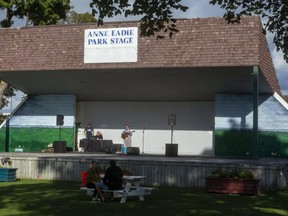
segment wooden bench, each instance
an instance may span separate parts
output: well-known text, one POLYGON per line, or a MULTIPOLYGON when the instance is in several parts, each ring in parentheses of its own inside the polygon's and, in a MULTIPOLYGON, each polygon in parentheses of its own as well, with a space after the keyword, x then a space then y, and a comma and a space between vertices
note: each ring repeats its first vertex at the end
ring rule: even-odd
MULTIPOLYGON (((127 197, 136 196, 151 195, 151 191, 155 189, 156 188, 150 187, 140 187, 141 189, 141 191, 137 191, 136 187, 132 186, 131 187, 132 190, 126 191, 125 189, 119 190, 104 190, 102 191, 106 193, 110 193, 112 194, 111 198, 121 198, 120 203, 125 203, 127 198, 127 197)), ((93 195, 94 191, 94 188, 80 187, 81 190, 86 191, 87 191, 87 195, 93 195)), ((143 198, 142 202, 144 200, 143 198)))
MULTIPOLYGON (((139 187, 143 190, 147 191, 151 191, 156 189, 157 188, 149 187, 141 187, 143 186, 139 187)), ((131 186, 130 188, 135 189, 136 187, 135 186, 131 186)))
MULTIPOLYGON (((121 194, 122 194, 126 191, 122 190, 103 190, 103 192, 108 193, 113 193, 114 197, 114 198, 118 197, 122 197, 118 195, 121 194)), ((95 189, 94 188, 80 187, 80 190, 87 191, 87 195, 93 195, 95 189)))
POLYGON ((112 199, 117 198, 121 198, 123 195, 125 191, 123 189, 121 190, 103 190, 103 192, 108 193, 112 194, 111 195, 111 197, 112 199))
POLYGON ((87 191, 87 195, 93 195, 95 189, 93 188, 84 187, 80 187, 80 190, 87 191))

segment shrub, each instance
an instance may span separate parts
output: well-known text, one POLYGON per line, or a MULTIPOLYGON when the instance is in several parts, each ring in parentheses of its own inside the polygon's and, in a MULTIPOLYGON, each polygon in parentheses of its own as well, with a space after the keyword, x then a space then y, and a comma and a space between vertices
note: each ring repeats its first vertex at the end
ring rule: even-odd
POLYGON ((250 170, 245 169, 241 168, 223 169, 222 167, 218 167, 213 171, 212 172, 208 177, 213 178, 227 178, 244 179, 254 179, 255 177, 252 171, 250 170))

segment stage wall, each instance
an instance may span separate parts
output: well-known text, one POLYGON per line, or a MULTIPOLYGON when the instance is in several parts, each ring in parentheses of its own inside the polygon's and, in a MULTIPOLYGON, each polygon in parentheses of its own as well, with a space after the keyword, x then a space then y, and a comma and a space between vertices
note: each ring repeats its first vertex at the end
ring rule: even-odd
POLYGON ((117 144, 122 144, 121 133, 123 131, 125 124, 129 124, 134 131, 132 142, 132 146, 139 147, 141 152, 152 154, 165 154, 165 143, 171 143, 171 128, 168 124, 168 114, 176 114, 176 125, 173 129, 173 143, 178 143, 178 155, 213 155, 213 139, 214 117, 214 102, 78 102, 76 110, 76 122, 81 122, 81 127, 78 131, 78 144, 80 139, 84 138, 84 134, 83 129, 87 123, 91 123, 95 132, 98 130, 104 134, 104 139, 110 139, 117 144))
MULTIPOLYGON (((67 145, 70 149, 74 149, 74 136, 75 132, 74 128, 75 114, 75 108, 76 98, 72 95, 29 95, 27 100, 25 102, 15 113, 11 118, 9 122, 9 143, 8 151, 13 152, 20 148, 24 152, 40 152, 48 147, 49 144, 59 140, 66 141, 67 145), (63 115, 64 119, 63 126, 57 125, 57 115, 63 115)), ((6 126, 0 130, 0 151, 4 151, 7 133, 6 126)))

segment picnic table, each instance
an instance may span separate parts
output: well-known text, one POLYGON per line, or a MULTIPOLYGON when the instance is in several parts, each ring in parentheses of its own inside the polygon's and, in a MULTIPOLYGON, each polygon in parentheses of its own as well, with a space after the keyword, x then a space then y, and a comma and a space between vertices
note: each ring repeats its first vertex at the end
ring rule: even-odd
MULTIPOLYGON (((123 189, 117 190, 106 190, 103 192, 107 192, 112 193, 114 198, 121 198, 120 203, 126 203, 127 198, 130 197, 139 197, 139 201, 144 201, 144 195, 150 195, 152 190, 156 188, 150 187, 144 187, 140 186, 141 181, 146 177, 144 176, 123 176, 123 189)), ((93 189, 84 187, 79 188, 82 190, 87 190, 87 192, 88 192, 95 189, 93 189)))
POLYGON ((140 201, 144 201, 144 195, 150 195, 152 190, 155 188, 148 187, 144 187, 140 186, 141 181, 146 177, 144 176, 123 176, 123 180, 124 186, 123 192, 122 192, 115 194, 114 193, 114 197, 119 197, 121 198, 120 203, 125 203, 128 197, 133 197, 138 196, 140 201))

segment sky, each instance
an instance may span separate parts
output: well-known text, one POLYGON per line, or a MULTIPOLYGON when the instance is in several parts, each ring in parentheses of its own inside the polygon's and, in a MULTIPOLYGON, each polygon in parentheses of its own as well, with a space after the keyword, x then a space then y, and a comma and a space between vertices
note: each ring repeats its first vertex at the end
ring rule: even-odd
MULTIPOLYGON (((209 4, 209 0, 182 0, 182 4, 189 7, 189 10, 185 12, 175 12, 175 18, 195 18, 216 17, 222 17, 225 11, 215 4, 214 6, 209 4)), ((281 89, 283 94, 288 95, 288 64, 284 61, 282 52, 277 52, 275 45, 273 43, 273 34, 267 34, 267 39, 269 46, 270 51, 273 61, 281 89)), ((83 13, 87 12, 91 13, 91 9, 88 4, 93 0, 71 0, 71 5, 73 5, 75 11, 79 13, 83 13)), ((7 112, 17 105, 19 100, 23 95, 21 93, 12 98, 12 107, 11 104, 7 107, 1 112, 7 112)), ((128 19, 122 16, 118 16, 108 20, 107 19, 103 21, 118 21, 133 20, 137 20, 137 18, 132 18, 128 19)), ((15 20, 15 27, 17 27, 17 23, 15 20)), ((22 26, 19 23, 18 26, 22 26)))
MULTIPOLYGON (((209 0, 182 0, 182 4, 189 7, 189 10, 185 12, 179 12, 175 13, 175 18, 195 18, 216 17, 223 17, 223 15, 226 12, 217 5, 213 5, 215 6, 209 4, 209 0)), ((288 64, 284 61, 282 52, 277 52, 275 45, 273 43, 273 35, 268 33, 266 37, 268 42, 270 51, 273 61, 279 82, 282 93, 288 94, 288 64)), ((74 10, 79 13, 83 13, 87 12, 91 13, 91 9, 89 6, 90 0, 71 0, 71 4, 74 6, 74 10)), ((122 16, 116 17, 105 21, 123 21, 128 20, 122 16)))

